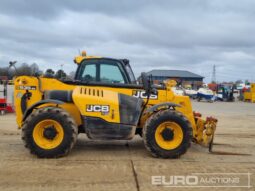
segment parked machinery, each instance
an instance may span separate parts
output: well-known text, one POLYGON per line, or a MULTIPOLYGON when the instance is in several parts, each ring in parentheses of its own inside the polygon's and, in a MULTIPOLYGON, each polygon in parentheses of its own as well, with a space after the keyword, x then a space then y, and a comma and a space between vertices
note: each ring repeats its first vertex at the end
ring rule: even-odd
POLYGON ((244 101, 249 101, 253 103, 255 103, 255 83, 251 83, 250 85, 250 89, 246 91, 245 90, 243 97, 244 95, 244 101))
POLYGON ((6 81, 2 81, 2 87, 3 87, 1 91, 0 89, 0 93, 2 93, 2 97, 0 97, 0 114, 3 115, 6 113, 10 113, 14 112, 13 109, 12 105, 11 104, 7 102, 7 90, 8 80, 4 80, 6 81))
POLYGON ((218 85, 217 96, 217 100, 231 102, 235 101, 234 92, 236 88, 234 85, 229 86, 231 85, 226 86, 228 85, 218 85))

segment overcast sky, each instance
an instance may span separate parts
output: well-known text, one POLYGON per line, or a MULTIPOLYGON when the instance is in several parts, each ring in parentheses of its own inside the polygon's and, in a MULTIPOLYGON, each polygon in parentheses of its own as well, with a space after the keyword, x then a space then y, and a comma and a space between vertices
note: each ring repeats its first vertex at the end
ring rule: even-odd
POLYGON ((157 0, 92 0, 43 0, 39 1, 31 0, 1 0, 0 9, 0 66, 7 65, 10 60, 16 60, 20 63, 26 62, 30 64, 35 62, 44 70, 48 68, 59 69, 61 64, 64 64, 64 69, 67 73, 77 68, 73 61, 74 56, 78 54, 78 50, 86 50, 89 55, 94 55, 118 58, 128 58, 137 77, 143 71, 148 71, 152 69, 175 69, 188 70, 206 77, 206 81, 211 81, 213 65, 216 64, 216 78, 220 81, 225 80, 227 81, 241 79, 255 80, 255 0, 167 0, 163 1, 157 0))

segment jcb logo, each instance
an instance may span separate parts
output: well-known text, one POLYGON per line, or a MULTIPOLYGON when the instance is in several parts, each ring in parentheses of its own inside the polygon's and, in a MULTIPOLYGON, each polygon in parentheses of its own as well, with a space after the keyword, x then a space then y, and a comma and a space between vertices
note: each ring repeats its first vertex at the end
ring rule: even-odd
MULTIPOLYGON (((133 93, 133 97, 145 99, 147 99, 147 96, 145 91, 140 91, 134 90, 133 93)), ((154 94, 151 94, 150 97, 150 99, 154 99, 154 100, 158 99, 158 95, 154 94)))
POLYGON ((108 113, 109 111, 110 110, 108 105, 86 105, 86 111, 89 112, 99 112, 108 113))

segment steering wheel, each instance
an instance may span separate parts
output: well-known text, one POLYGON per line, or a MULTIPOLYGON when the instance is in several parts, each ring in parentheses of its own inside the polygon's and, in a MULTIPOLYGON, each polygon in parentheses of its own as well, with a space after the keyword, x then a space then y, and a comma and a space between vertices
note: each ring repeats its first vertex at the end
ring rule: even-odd
POLYGON ((92 81, 93 79, 94 78, 90 75, 88 74, 84 76, 82 80, 83 81, 92 81))

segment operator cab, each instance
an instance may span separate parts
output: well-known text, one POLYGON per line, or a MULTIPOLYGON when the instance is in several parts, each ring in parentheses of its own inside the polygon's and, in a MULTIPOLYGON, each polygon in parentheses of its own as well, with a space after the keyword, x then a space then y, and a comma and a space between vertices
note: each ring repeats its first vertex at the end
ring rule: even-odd
POLYGON ((83 59, 79 64, 75 77, 75 81, 78 81, 84 83, 88 83, 111 84, 128 84, 132 85, 132 84, 136 85, 136 80, 133 72, 127 59, 123 59, 117 60, 119 59, 103 58, 91 58, 87 59, 83 59))
MULTIPOLYGON (((150 80, 144 72, 143 77, 147 79, 143 81, 143 84, 138 84, 128 60, 126 59, 118 59, 106 58, 94 56, 87 56, 84 50, 80 56, 75 57, 74 61, 78 66, 76 73, 75 78, 73 82, 67 82, 65 83, 73 83, 81 85, 92 85, 108 87, 125 88, 142 89, 148 89, 153 86, 153 90, 158 89, 165 89, 165 87, 154 87, 151 81, 147 88, 144 88, 144 83, 150 80)), ((142 74, 141 77, 142 80, 142 74)))

